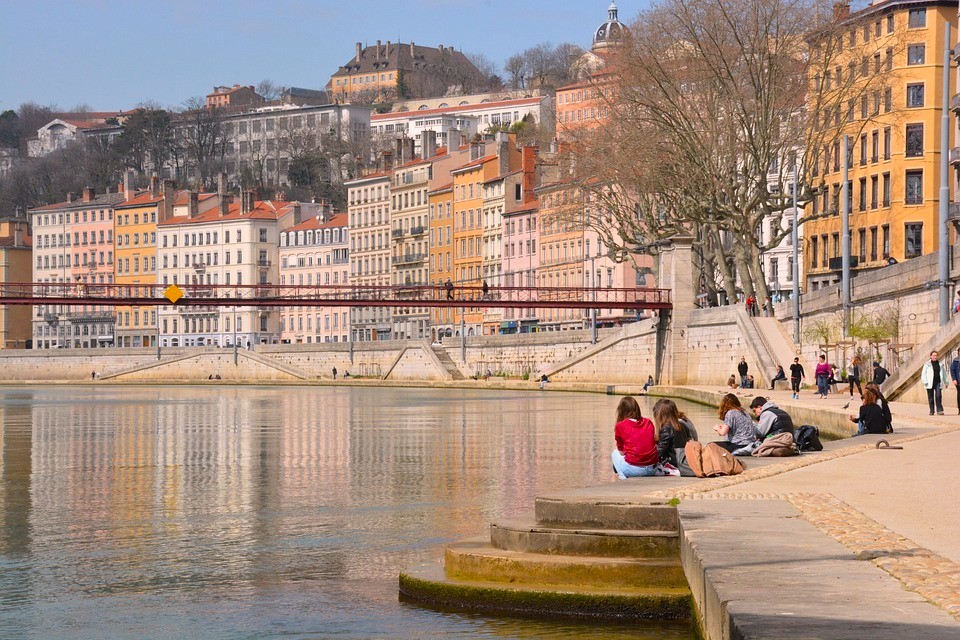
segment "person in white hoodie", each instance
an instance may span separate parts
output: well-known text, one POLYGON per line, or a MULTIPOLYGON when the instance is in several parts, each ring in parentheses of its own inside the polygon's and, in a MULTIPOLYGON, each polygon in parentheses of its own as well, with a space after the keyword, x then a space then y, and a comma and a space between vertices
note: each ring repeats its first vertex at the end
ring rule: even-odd
POLYGON ((942 401, 942 390, 946 387, 949 382, 945 365, 939 360, 937 351, 931 351, 930 358, 923 366, 921 374, 921 380, 927 392, 930 415, 934 415, 934 410, 939 415, 944 415, 944 411, 942 401))

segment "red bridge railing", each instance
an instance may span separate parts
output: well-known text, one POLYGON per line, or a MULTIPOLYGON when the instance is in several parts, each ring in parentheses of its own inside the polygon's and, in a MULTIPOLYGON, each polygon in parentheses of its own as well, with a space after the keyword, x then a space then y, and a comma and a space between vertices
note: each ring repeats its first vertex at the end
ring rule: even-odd
MULTIPOLYGON (((308 286, 298 285, 222 285, 178 284, 183 296, 174 304, 181 306, 340 307, 429 307, 635 309, 663 309, 672 307, 669 290, 652 288, 490 287, 485 293, 481 286, 407 286, 359 285, 308 286)), ((158 306, 173 304, 165 296, 168 285, 72 283, 2 283, 0 287, 0 305, 75 305, 158 306)))

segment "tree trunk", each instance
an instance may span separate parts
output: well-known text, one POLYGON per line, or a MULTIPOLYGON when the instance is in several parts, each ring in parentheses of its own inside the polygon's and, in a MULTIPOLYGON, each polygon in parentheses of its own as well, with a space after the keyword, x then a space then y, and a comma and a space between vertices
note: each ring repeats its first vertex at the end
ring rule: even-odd
POLYGON ((721 273, 723 286, 727 299, 727 304, 735 304, 737 299, 736 292, 736 284, 730 270, 726 255, 723 248, 722 238, 719 230, 715 225, 710 228, 710 233, 713 239, 713 245, 714 249, 713 253, 715 262, 721 273))

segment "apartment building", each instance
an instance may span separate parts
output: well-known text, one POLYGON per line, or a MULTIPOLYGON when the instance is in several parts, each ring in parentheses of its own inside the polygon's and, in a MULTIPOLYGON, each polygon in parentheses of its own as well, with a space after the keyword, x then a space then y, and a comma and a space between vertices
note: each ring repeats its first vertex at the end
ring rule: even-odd
MULTIPOLYGON (((0 219, 0 283, 22 283, 31 282, 33 273, 32 242, 27 219, 22 215, 0 219)), ((1 305, 0 310, 0 349, 24 349, 32 345, 31 318, 31 307, 23 305, 1 305)))
MULTIPOLYGON (((425 147, 425 159, 417 158, 394 169, 391 187, 391 281, 394 286, 424 286, 430 284, 429 269, 429 237, 430 230, 428 185, 432 175, 432 157, 436 154, 432 134, 425 147)), ((393 339, 423 339, 429 335, 429 308, 425 307, 397 308, 393 311, 393 339)), ((397 295, 413 297, 415 293, 406 294, 401 289, 397 295)))
MULTIPOLYGON (((168 220, 158 223, 158 284, 226 285, 234 289, 220 289, 220 293, 230 292, 235 296, 250 300, 250 304, 235 307, 174 305, 161 307, 157 313, 161 346, 235 346, 249 348, 254 345, 280 343, 279 313, 275 307, 256 305, 257 300, 271 295, 279 281, 278 253, 280 232, 299 223, 300 208, 294 203, 275 201, 256 201, 252 191, 245 191, 237 203, 229 196, 220 193, 217 206, 202 213, 191 206, 175 212, 168 220)), ((194 295, 213 295, 213 288, 205 292, 201 288, 194 295)))
MULTIPOLYGON (((280 234, 280 284, 286 287, 347 287, 349 282, 349 234, 346 214, 334 214, 323 205, 321 210, 280 234)), ((347 342, 349 334, 349 312, 347 307, 327 306, 323 307, 282 307, 280 318, 281 342, 294 344, 332 342, 347 342)), ((306 216, 308 205, 302 205, 306 216)))
MULTIPOLYGON (((392 168, 345 182, 348 192, 348 224, 350 231, 350 247, 349 254, 351 283, 358 286, 387 286, 391 284, 391 232, 390 219, 391 197, 390 191, 393 175, 392 168)), ((350 324, 353 341, 389 340, 392 335, 391 309, 384 307, 351 307, 350 324)))
MULTIPOLYGON (((84 291, 84 284, 110 284, 114 282, 114 256, 113 243, 114 207, 126 200, 123 193, 96 194, 92 188, 85 188, 79 200, 69 193, 67 201, 30 210, 31 222, 35 240, 32 282, 63 284, 63 295, 77 295, 84 291)), ((113 345, 115 340, 115 311, 113 305, 36 305, 33 312, 32 332, 34 348, 99 348, 113 345)))
MULTIPOLYGON (((849 136, 847 198, 850 214, 851 244, 851 268, 854 274, 939 250, 938 218, 941 154, 949 151, 939 148, 943 91, 955 92, 955 77, 947 88, 943 86, 944 25, 949 23, 956 29, 958 3, 888 0, 851 13, 848 5, 837 5, 836 29, 809 38, 815 60, 830 60, 829 66, 813 64, 808 111, 815 114, 811 137, 831 127, 849 136)), ((840 282, 842 265, 841 193, 842 183, 842 140, 829 135, 823 149, 808 162, 817 193, 806 206, 806 215, 813 218, 804 224, 804 275, 809 291, 840 282)), ((956 137, 951 126, 951 148, 956 137)), ((960 166, 960 159, 954 158, 954 166, 960 166)))

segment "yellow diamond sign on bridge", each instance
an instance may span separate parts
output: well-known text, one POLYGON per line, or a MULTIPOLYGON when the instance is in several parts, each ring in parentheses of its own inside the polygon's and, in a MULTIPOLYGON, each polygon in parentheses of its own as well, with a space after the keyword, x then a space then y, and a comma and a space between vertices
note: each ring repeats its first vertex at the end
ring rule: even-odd
POLYGON ((175 284, 166 288, 164 292, 164 297, 166 297, 171 303, 175 303, 184 296, 183 291, 175 284))

